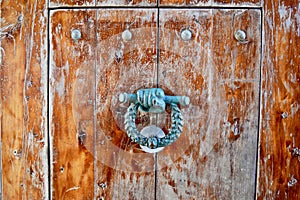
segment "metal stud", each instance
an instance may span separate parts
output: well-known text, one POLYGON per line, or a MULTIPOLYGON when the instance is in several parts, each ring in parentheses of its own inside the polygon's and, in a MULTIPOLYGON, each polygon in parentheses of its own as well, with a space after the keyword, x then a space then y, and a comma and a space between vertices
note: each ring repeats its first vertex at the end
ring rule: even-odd
POLYGON ((132 34, 129 30, 125 30, 122 34, 122 39, 125 41, 131 41, 132 39, 132 34))
POLYGON ((77 29, 73 29, 75 30, 72 30, 71 34, 71 38, 76 41, 78 41, 81 37, 81 31, 77 29))
POLYGON ((281 115, 282 119, 286 119, 288 117, 288 113, 287 112, 283 112, 281 115))
POLYGON ((191 40, 192 36, 192 32, 190 30, 186 29, 182 31, 181 32, 181 39, 185 41, 187 41, 191 40))
POLYGON ((19 21, 17 22, 22 22, 24 17, 22 16, 24 15, 19 15, 17 19, 19 21))
POLYGON ((292 175, 290 181, 288 182, 288 186, 291 187, 293 186, 298 182, 297 179, 294 178, 294 175, 292 175))
POLYGON ((235 39, 240 42, 246 42, 246 36, 247 38, 245 31, 241 30, 237 30, 234 34, 235 39))

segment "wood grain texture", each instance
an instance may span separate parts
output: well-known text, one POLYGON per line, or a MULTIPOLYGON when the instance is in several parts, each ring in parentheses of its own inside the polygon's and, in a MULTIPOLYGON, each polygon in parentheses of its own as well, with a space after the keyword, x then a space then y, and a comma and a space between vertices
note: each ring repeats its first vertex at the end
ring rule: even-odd
POLYGON ((142 6, 156 6, 156 0, 111 0, 66 0, 50 0, 50 7, 60 7, 64 6, 71 7, 76 7, 95 6, 127 6, 131 7, 142 6))
POLYGON ((160 25, 159 86, 165 89, 169 94, 184 95, 191 97, 191 105, 186 108, 182 108, 185 122, 183 133, 177 142, 158 154, 158 171, 157 182, 157 199, 253 199, 255 195, 255 181, 258 126, 259 100, 260 45, 260 10, 192 10, 160 10, 160 25), (239 43, 233 38, 234 32, 239 29, 244 30, 247 34, 248 43, 244 44, 239 43), (187 28, 193 32, 192 41, 183 41, 180 37, 180 32, 187 28))
POLYGON ((159 0, 159 5, 162 6, 179 6, 181 7, 186 6, 190 7, 207 6, 237 6, 235 7, 244 6, 261 6, 262 4, 262 0, 159 0))
POLYGON ((132 6, 156 6, 156 0, 117 0, 119 1, 111 0, 97 0, 96 3, 97 6, 132 6))
POLYGON ((95 94, 95 72, 96 56, 95 52, 96 48, 96 10, 58 10, 50 13, 50 83, 50 137, 52 170, 51 183, 52 186, 51 191, 53 199, 93 199, 94 193, 94 159, 93 155, 94 151, 94 116, 95 94), (81 38, 76 41, 71 38, 71 33, 74 29, 81 30, 81 38))
POLYGON ((211 0, 159 0, 159 5, 162 6, 207 6, 211 5, 211 0))
POLYGON ((0 1, 1 9, 0 16, 0 38, 1 42, 0 53, 0 115, 1 123, 0 127, 2 148, 1 146, 2 160, 1 159, 2 180, 2 195, 0 199, 48 199, 48 192, 47 188, 48 184, 47 137, 46 124, 47 126, 47 102, 46 98, 47 84, 47 18, 46 5, 45 1, 16 1, 0 1))
MULTIPOLYGON (((71 6, 69 7, 99 6, 127 6, 131 7, 146 6, 152 7, 157 6, 157 2, 156 0, 117 0, 119 1, 113 0, 58 0, 50 0, 50 7, 71 6)), ((210 6, 262 6, 262 1, 260 0, 159 0, 158 3, 159 7, 170 6, 180 6, 182 7, 187 6, 189 7, 210 6)))
POLYGON ((64 6, 65 8, 65 6, 70 7, 80 7, 91 6, 95 6, 96 0, 47 0, 49 1, 49 5, 50 9, 52 7, 60 7, 64 6))
POLYGON ((258 6, 262 4, 262 0, 212 0, 213 2, 213 4, 226 5, 230 5, 243 6, 251 5, 252 6, 258 6))
MULTIPOLYGON (((158 16, 158 9, 70 10, 50 11, 50 114, 50 142, 47 137, 47 9, 45 1, 30 0, 26 1, 0 1, 0 105, 1 159, 2 177, 0 186, 2 199, 154 199, 156 193, 156 199, 254 199, 299 199, 300 183, 300 134, 300 83, 300 46, 299 1, 293 0, 280 1, 242 0, 160 0, 158 6, 192 7, 219 6, 264 6, 262 80, 260 88, 260 14, 258 10, 161 9, 158 16), (145 153, 125 135, 123 123, 127 105, 118 103, 118 95, 123 92, 135 92, 139 88, 156 87, 157 83, 169 95, 186 95, 191 97, 191 106, 181 108, 185 122, 183 134, 177 142, 158 154, 158 161, 154 155, 145 153), (233 39, 233 33, 238 29, 246 30, 248 43, 242 44, 233 39), (180 38, 180 31, 188 27, 193 33, 192 41, 183 42, 180 38), (256 161, 259 102, 260 106, 260 120, 258 174, 256 177, 256 161), (83 38, 75 42, 70 36, 73 29, 80 29, 83 38), (124 41, 121 35, 126 28, 133 33, 133 41, 124 41), (47 152, 51 156, 51 166, 48 165, 47 152), (48 182, 49 169, 51 174, 50 189, 48 182), (261 101, 259 101, 259 88, 261 92, 261 101), (49 141, 51 152, 47 151, 49 141)), ((108 0, 49 0, 50 7, 137 6, 156 7, 156 0, 116 1, 108 0)), ((137 121, 139 129, 149 124, 157 124, 166 132, 170 125, 169 109, 166 113, 157 116, 139 115, 137 121)))
MULTIPOLYGON (((141 151, 138 145, 130 141, 124 129, 124 116, 129 105, 122 105, 118 100, 118 95, 124 92, 133 93, 142 88, 155 87, 157 82, 157 45, 157 10, 151 9, 144 10, 118 9, 111 10, 99 10, 97 13, 97 36, 97 58, 96 107, 96 130, 95 157, 97 164, 95 171, 96 191, 96 198, 111 199, 154 199, 155 192, 155 158, 153 154, 148 154, 141 151), (132 40, 127 41, 122 38, 122 34, 126 29, 132 33, 132 40)), ((138 129, 151 123, 155 123, 155 116, 144 115, 138 117, 138 129)))
POLYGON ((300 49, 299 45, 300 41, 300 23, 299 25, 300 8, 299 1, 291 1, 265 1, 264 40, 265 41, 263 51, 264 56, 262 74, 263 79, 262 84, 261 122, 259 157, 259 163, 258 188, 257 199, 300 199, 300 156, 296 153, 300 146, 300 67, 300 49))

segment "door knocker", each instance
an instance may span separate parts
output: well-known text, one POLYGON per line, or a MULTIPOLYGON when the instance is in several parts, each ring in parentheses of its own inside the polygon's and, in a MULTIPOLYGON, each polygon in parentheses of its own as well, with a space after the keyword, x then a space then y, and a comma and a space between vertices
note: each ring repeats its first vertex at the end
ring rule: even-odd
MULTIPOLYGON (((130 104, 125 115, 124 123, 127 134, 131 139, 133 141, 139 144, 142 148, 145 147, 151 149, 157 149, 162 148, 171 144, 176 141, 179 137, 182 131, 183 127, 183 117, 179 108, 178 104, 185 106, 189 105, 190 101, 189 97, 183 96, 167 96, 161 88, 151 88, 147 89, 142 89, 138 90, 136 94, 130 94, 124 93, 120 94, 119 99, 120 102, 123 103, 129 102, 130 104), (157 130, 152 133, 143 134, 143 130, 140 132, 136 127, 136 123, 135 123, 137 112, 161 113, 165 111, 166 104, 169 104, 171 108, 171 116, 172 124, 167 135, 164 136, 156 134, 157 130)), ((148 131, 152 129, 150 128, 148 131)))

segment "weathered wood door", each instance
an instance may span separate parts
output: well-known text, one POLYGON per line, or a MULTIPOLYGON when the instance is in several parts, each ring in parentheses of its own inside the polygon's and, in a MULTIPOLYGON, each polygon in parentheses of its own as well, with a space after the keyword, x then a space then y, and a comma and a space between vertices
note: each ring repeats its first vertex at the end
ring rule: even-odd
MULTIPOLYGON (((176 199, 299 199, 300 193, 300 131, 300 45, 300 5, 298 0, 81 0, 0 0, 0 148, 1 164, 0 199, 143 199, 171 200, 176 199), (159 153, 146 153, 127 136, 124 126, 124 116, 129 105, 119 102, 119 94, 124 93, 134 93, 140 89, 161 87, 167 95, 184 95, 190 97, 190 105, 180 107, 184 120, 184 127, 179 139, 159 153), (245 38, 238 36, 237 33, 245 33, 245 38)), ((170 107, 162 114, 138 114, 136 125, 139 130, 149 125, 155 125, 167 132, 171 125, 170 107)))
MULTIPOLYGON (((52 194, 55 199, 75 199, 79 197, 90 199, 94 196, 101 199, 252 199, 255 195, 255 182, 258 128, 261 48, 261 13, 258 9, 85 9, 65 9, 50 11, 50 109, 52 181, 52 194), (151 154, 143 152, 138 145, 130 141, 124 129, 124 116, 128 105, 119 103, 118 97, 122 92, 135 93, 139 88, 160 87, 169 95, 185 95, 190 97, 191 105, 181 108, 185 123, 182 135, 179 140, 159 153, 151 154), (233 34, 242 29, 247 34, 246 41, 238 41, 233 34), (187 29, 193 34, 189 41, 181 37, 181 32, 187 29), (127 41, 123 31, 131 31, 132 39, 127 41), (75 31, 82 34, 74 38, 75 31)), ((137 123, 140 128, 153 123, 166 131, 170 125, 170 117, 168 111, 164 114, 140 116, 137 123)))

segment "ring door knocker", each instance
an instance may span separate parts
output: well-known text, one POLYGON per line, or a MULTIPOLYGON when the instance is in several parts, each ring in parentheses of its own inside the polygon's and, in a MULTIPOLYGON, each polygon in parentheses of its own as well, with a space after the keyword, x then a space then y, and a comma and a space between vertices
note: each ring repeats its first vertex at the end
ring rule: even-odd
POLYGON ((131 139, 133 141, 139 144, 144 151, 154 153, 162 150, 166 146, 170 145, 178 139, 182 131, 183 127, 183 117, 179 108, 178 104, 185 106, 189 105, 190 101, 189 97, 183 96, 166 96, 164 92, 161 88, 150 88, 148 89, 141 89, 137 91, 137 94, 130 94, 124 93, 120 94, 119 99, 120 102, 123 103, 129 102, 130 104, 125 115, 124 123, 127 134, 131 139), (169 104, 171 108, 171 116, 172 124, 167 135, 159 128, 155 126, 148 126, 144 128, 141 132, 136 128, 136 122, 135 124, 136 116, 138 111, 143 112, 157 113, 161 113, 165 111, 166 104, 169 104))

